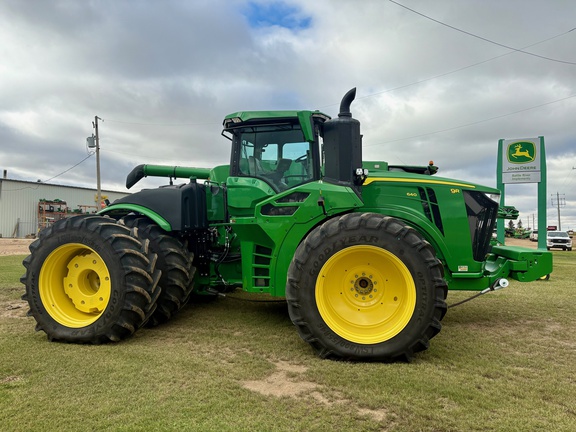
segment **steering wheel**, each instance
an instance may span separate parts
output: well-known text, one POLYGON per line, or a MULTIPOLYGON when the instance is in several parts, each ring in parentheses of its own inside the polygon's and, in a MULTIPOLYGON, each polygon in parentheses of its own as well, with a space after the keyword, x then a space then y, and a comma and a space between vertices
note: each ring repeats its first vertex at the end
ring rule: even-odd
POLYGON ((307 159, 308 155, 305 154, 295 159, 294 162, 301 163, 302 163, 307 159))

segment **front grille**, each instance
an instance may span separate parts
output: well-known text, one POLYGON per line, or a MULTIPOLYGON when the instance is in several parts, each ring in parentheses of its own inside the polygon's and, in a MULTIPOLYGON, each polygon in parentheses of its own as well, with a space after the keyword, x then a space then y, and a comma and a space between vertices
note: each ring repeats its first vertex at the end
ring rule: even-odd
POLYGON ((436 225, 439 231, 444 235, 444 231, 442 219, 440 212, 440 207, 439 207, 435 192, 432 188, 427 188, 419 187, 418 189, 424 213, 429 220, 436 225))
POLYGON ((470 231, 472 242, 473 256, 476 261, 483 261, 490 248, 490 242, 495 225, 498 211, 498 204, 486 196, 484 193, 475 191, 464 191, 464 198, 466 206, 470 231))

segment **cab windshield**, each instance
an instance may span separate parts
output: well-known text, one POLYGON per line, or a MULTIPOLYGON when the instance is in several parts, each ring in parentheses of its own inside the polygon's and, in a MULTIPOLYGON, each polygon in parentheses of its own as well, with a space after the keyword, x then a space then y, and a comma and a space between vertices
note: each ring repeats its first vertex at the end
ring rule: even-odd
POLYGON ((282 125, 267 125, 244 127, 235 131, 235 136, 239 143, 238 167, 237 172, 239 176, 256 177, 264 180, 272 186, 276 191, 282 191, 300 184, 305 183, 314 179, 314 169, 312 161, 312 143, 305 141, 304 135, 298 124, 284 124, 282 125))

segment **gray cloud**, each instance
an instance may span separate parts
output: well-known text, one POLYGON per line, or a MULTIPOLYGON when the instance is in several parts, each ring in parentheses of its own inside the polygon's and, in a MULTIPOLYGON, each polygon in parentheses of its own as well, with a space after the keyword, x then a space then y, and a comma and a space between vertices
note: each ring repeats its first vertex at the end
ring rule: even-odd
MULTIPOLYGON (((574 113, 576 101, 576 66, 549 61, 509 50, 447 28, 384 0, 290 1, 276 2, 276 9, 286 11, 289 19, 269 15, 258 22, 255 11, 271 2, 235 0, 187 1, 5 1, 0 6, 0 161, 11 177, 33 181, 54 177, 86 157, 85 138, 92 133, 91 122, 97 114, 101 119, 103 187, 122 191, 126 174, 135 164, 146 163, 210 166, 229 163, 229 143, 219 136, 222 117, 232 111, 258 109, 318 109, 335 116, 341 96, 351 87, 358 87, 358 98, 351 108, 362 124, 365 159, 388 160, 393 163, 424 164, 433 159, 441 168, 440 174, 495 186, 497 139, 545 136, 548 156, 549 192, 565 194, 567 204, 563 211, 566 227, 576 228, 576 157, 574 113)), ((576 31, 568 32, 575 25, 576 11, 571 0, 463 2, 404 0, 403 4, 443 22, 506 45, 521 48, 549 39, 526 50, 548 57, 576 62, 576 31)), ((536 212, 534 185, 507 187, 508 201, 527 215, 536 212)), ((94 157, 53 181, 92 187, 95 181, 94 157)), ((555 208, 549 207, 549 221, 556 221, 555 208)), ((152 180, 142 186, 155 186, 152 180)))

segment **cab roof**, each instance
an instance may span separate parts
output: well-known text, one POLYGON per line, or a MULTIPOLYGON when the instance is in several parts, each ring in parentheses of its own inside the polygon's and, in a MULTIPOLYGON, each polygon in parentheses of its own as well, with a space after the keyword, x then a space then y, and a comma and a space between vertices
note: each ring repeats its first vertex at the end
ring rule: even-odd
POLYGON ((297 119, 307 141, 314 141, 314 135, 311 118, 317 118, 323 121, 329 120, 331 117, 319 111, 299 110, 301 111, 289 110, 284 110, 280 111, 242 111, 229 114, 224 118, 223 125, 224 129, 230 129, 234 127, 242 126, 242 124, 252 124, 264 121, 279 121, 289 119, 297 119))

